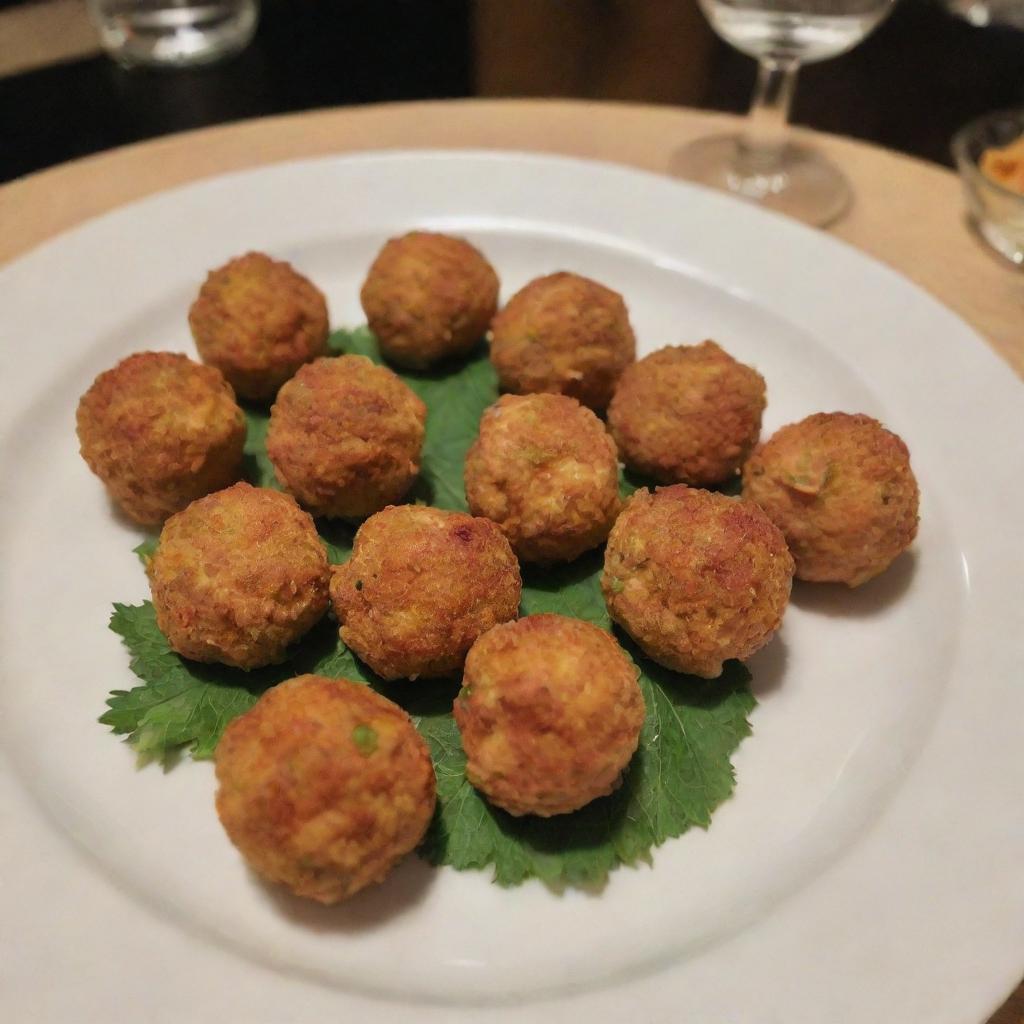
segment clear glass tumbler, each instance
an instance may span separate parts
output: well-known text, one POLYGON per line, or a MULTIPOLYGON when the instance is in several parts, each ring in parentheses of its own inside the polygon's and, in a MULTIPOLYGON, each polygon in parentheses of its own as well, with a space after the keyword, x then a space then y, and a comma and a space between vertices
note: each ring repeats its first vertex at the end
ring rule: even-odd
POLYGON ((832 58, 858 45, 890 12, 895 0, 698 0, 714 31, 728 43, 759 61, 758 81, 744 132, 699 139, 682 148, 673 157, 669 171, 677 176, 737 194, 809 223, 821 226, 839 217, 850 203, 851 192, 842 172, 811 149, 793 141, 787 133, 788 115, 800 64, 832 58))
POLYGON ((1000 150, 1015 143, 1018 148, 1024 138, 1024 109, 997 112, 978 118, 962 128, 952 139, 952 150, 963 184, 970 222, 983 239, 997 251, 1020 267, 1024 267, 1024 194, 1011 189, 983 172, 981 166, 985 152, 994 149, 1000 150))
POLYGON ((255 32, 259 13, 259 0, 87 0, 88 8, 106 51, 123 66, 186 66, 213 62, 238 52, 248 44, 255 32))

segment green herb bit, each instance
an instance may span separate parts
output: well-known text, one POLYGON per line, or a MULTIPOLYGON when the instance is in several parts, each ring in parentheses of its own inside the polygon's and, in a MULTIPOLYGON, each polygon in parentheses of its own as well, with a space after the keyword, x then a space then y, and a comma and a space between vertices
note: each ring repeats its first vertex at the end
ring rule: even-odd
POLYGON ((354 729, 352 733, 352 739, 361 755, 367 757, 376 751, 378 744, 378 737, 376 731, 371 727, 362 723, 354 729))
POLYGON ((522 451, 523 455, 528 462, 535 466, 541 465, 548 460, 550 454, 539 446, 528 443, 522 446, 522 451))

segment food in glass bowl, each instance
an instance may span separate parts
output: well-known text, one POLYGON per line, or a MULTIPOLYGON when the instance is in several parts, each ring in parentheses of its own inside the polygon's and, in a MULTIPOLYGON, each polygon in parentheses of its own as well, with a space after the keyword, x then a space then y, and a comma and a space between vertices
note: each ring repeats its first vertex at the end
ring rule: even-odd
POLYGON ((1017 265, 1024 265, 1024 109, 992 113, 969 123, 958 132, 952 142, 952 151, 962 180, 970 218, 980 235, 997 251, 1017 265))
POLYGON ((982 153, 980 165, 983 174, 998 185, 1024 195, 1024 134, 1008 145, 1001 147, 990 147, 982 153))

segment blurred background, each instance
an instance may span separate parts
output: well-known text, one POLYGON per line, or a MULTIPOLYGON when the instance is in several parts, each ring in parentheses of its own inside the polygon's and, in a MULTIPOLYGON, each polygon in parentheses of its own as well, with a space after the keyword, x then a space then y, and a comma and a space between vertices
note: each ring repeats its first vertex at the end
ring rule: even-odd
MULTIPOLYGON (((164 134, 243 118, 337 105, 432 98, 544 96, 678 104, 737 112, 747 109, 756 64, 715 37, 693 0, 264 0, 255 36, 243 52, 210 66, 180 69, 123 68, 104 54, 83 0, 0 0, 0 181, 90 153, 164 134)), ((949 165, 949 137, 975 114, 1024 103, 1024 31, 992 17, 984 0, 900 0, 893 14, 861 45, 844 56, 803 68, 792 117, 796 123, 864 139, 949 165)), ((1024 24, 1024 0, 1002 0, 1020 6, 1024 24)))

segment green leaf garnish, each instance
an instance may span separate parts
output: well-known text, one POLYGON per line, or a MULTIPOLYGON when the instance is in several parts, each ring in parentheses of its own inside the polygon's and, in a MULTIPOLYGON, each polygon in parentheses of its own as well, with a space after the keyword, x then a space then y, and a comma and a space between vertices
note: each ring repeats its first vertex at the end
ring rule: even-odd
POLYGON ((198 760, 211 757, 225 726, 231 719, 250 708, 265 689, 295 675, 309 672, 337 678, 348 668, 348 660, 339 657, 336 629, 326 620, 313 630, 289 662, 247 673, 220 665, 204 665, 184 659, 172 651, 158 627, 151 602, 136 606, 116 604, 108 626, 121 637, 131 656, 130 667, 143 683, 130 690, 113 690, 107 701, 109 710, 99 719, 119 734, 125 734, 143 764, 154 760, 169 765, 183 748, 198 760))
POLYGON ((156 550, 158 542, 158 537, 148 537, 133 549, 133 553, 137 555, 144 567, 147 567, 156 550))
MULTIPOLYGON (((750 730, 747 718, 755 704, 745 666, 731 661, 720 680, 707 681, 668 672, 648 660, 622 632, 616 635, 638 666, 647 712, 638 751, 616 792, 568 816, 516 818, 489 805, 465 779, 465 760, 451 710, 459 684, 425 680, 386 684, 367 670, 338 639, 336 626, 327 618, 297 646, 289 663, 249 673, 186 661, 172 652, 157 628, 151 604, 116 607, 110 627, 122 637, 141 686, 112 693, 101 721, 127 737, 142 759, 169 763, 185 748, 196 758, 211 757, 226 723, 249 708, 266 688, 303 671, 366 682, 405 708, 430 745, 438 781, 438 809, 420 852, 429 861, 462 869, 488 869, 500 885, 516 885, 535 877, 552 887, 600 888, 617 865, 649 861, 654 847, 694 826, 707 827, 712 812, 735 788, 730 755, 750 730)), ((429 412, 420 483, 409 498, 448 508, 466 509, 461 475, 465 453, 475 437, 482 412, 498 396, 494 374, 482 345, 464 362, 429 373, 401 375, 428 405, 429 412)), ((522 613, 559 612, 612 629, 599 584, 603 553, 595 550, 567 565, 544 568, 523 566, 522 613)), ((248 410, 247 466, 253 482, 274 486, 263 446, 267 417, 261 410, 248 410)), ((353 526, 321 520, 317 523, 332 562, 344 562, 351 553, 353 526)), ((379 357, 372 335, 364 328, 332 335, 330 349, 379 357)), ((364 756, 372 753, 378 738, 369 726, 355 728, 352 739, 364 756)), ((620 486, 625 497, 644 482, 623 473, 620 486)), ((147 542, 145 554, 151 555, 156 542, 147 542)))
MULTIPOLYGON (((430 862, 462 868, 491 868, 495 882, 509 887, 535 877, 556 889, 568 886, 598 890, 617 865, 651 861, 651 849, 695 826, 707 828, 713 809, 731 794, 736 780, 729 757, 750 730, 747 718, 756 703, 749 689, 750 674, 740 662, 729 662, 721 679, 706 681, 669 672, 647 660, 623 633, 616 635, 641 670, 640 680, 647 711, 638 750, 618 790, 574 813, 550 818, 514 817, 489 805, 465 779, 465 759, 450 709, 430 695, 397 698, 409 710, 431 747, 438 779, 438 810, 421 852, 430 862)), ((558 590, 527 584, 523 596, 523 614, 555 610, 564 599, 564 613, 576 615, 607 629, 610 624, 599 587, 599 558, 583 556, 589 570, 572 579, 564 572, 558 590)))

